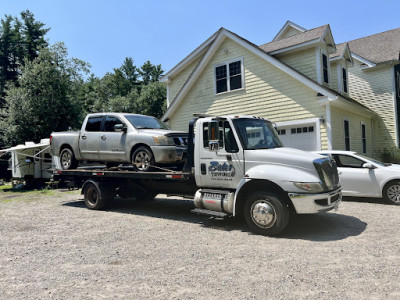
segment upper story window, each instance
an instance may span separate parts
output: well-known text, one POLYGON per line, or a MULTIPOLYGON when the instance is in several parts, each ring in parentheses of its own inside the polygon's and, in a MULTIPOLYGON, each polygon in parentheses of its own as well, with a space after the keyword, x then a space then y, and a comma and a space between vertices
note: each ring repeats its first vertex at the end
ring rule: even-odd
POLYGON ((216 66, 215 69, 216 93, 221 93, 235 90, 243 88, 243 71, 242 73, 243 60, 239 59, 221 64, 216 66))
POLYGON ((342 68, 342 75, 343 91, 344 93, 348 93, 348 86, 347 71, 345 68, 342 68))
POLYGON ((322 53, 322 62, 323 78, 323 82, 325 83, 329 83, 329 75, 328 62, 328 58, 326 54, 322 53))

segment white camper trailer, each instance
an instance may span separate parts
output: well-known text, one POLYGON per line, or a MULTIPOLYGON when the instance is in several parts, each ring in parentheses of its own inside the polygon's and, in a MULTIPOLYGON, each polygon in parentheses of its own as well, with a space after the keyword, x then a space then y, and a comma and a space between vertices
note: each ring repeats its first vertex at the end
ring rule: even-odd
POLYGON ((25 142, 25 144, 15 146, 11 148, 0 150, 0 155, 7 152, 11 153, 10 164, 10 168, 12 172, 12 178, 15 179, 25 180, 26 184, 35 186, 38 183, 43 183, 52 177, 52 173, 50 170, 53 166, 53 159, 50 150, 50 146, 49 139, 42 139, 39 143, 29 142, 25 142))

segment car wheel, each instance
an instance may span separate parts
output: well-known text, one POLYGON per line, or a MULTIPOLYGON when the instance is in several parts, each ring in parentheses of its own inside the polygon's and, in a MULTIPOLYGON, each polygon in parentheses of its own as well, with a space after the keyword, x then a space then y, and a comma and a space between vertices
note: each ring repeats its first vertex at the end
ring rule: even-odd
POLYGON ((78 166, 78 162, 75 157, 71 149, 67 148, 65 148, 61 151, 60 156, 60 161, 61 165, 64 170, 73 169, 77 167, 78 166))
POLYGON ((397 181, 392 181, 386 184, 383 190, 383 197, 386 201, 387 202, 391 204, 400 205, 400 181, 395 180, 397 181))
POLYGON ((289 221, 289 210, 287 206, 279 200, 277 196, 273 193, 261 191, 257 191, 250 195, 246 201, 244 207, 244 217, 247 224, 253 232, 264 235, 272 236, 281 233, 286 227, 289 221))
POLYGON ((155 165, 154 155, 152 154, 151 150, 146 147, 142 146, 140 146, 133 152, 131 161, 133 166, 134 170, 144 172, 150 171, 151 167, 155 165))

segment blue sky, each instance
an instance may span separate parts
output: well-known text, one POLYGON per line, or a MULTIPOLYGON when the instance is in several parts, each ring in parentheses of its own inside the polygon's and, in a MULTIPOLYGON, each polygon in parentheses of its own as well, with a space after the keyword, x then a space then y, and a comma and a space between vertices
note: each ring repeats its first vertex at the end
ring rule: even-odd
POLYGON ((97 76, 101 76, 122 64, 125 57, 132 57, 137 66, 141 66, 147 59, 154 64, 161 64, 164 70, 168 71, 222 26, 258 45, 271 41, 287 20, 309 29, 329 23, 336 43, 347 41, 400 27, 399 11, 400 7, 400 0, 362 1, 299 1, 237 0, 167 1, 155 1, 115 0, 111 1, 89 0, 0 0, 0 17, 6 14, 16 16, 22 11, 28 9, 34 13, 36 19, 44 23, 52 29, 46 34, 51 44, 60 41, 65 43, 71 57, 76 57, 88 62, 92 65, 91 71, 97 76))

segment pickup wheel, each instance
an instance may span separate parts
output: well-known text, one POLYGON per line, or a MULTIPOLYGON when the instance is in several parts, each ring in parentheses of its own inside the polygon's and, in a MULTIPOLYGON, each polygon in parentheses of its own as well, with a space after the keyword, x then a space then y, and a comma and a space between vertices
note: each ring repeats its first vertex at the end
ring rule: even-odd
POLYGON ((289 221, 289 210, 287 206, 279 200, 276 194, 270 192, 258 191, 251 194, 246 201, 244 205, 244 216, 247 224, 253 232, 264 235, 272 236, 281 233, 286 227, 289 221))
POLYGON ((384 186, 383 191, 383 197, 386 202, 391 204, 400 205, 400 182, 399 180, 396 180, 389 182, 384 186))
POLYGON ((60 161, 61 165, 64 170, 73 169, 77 168, 78 164, 78 162, 75 157, 72 150, 68 148, 65 148, 61 150, 60 157, 60 161))
POLYGON ((142 146, 139 146, 132 154, 132 156, 131 160, 134 170, 137 171, 146 172, 150 170, 152 165, 153 167, 155 164, 154 156, 150 149, 146 147, 142 146))

